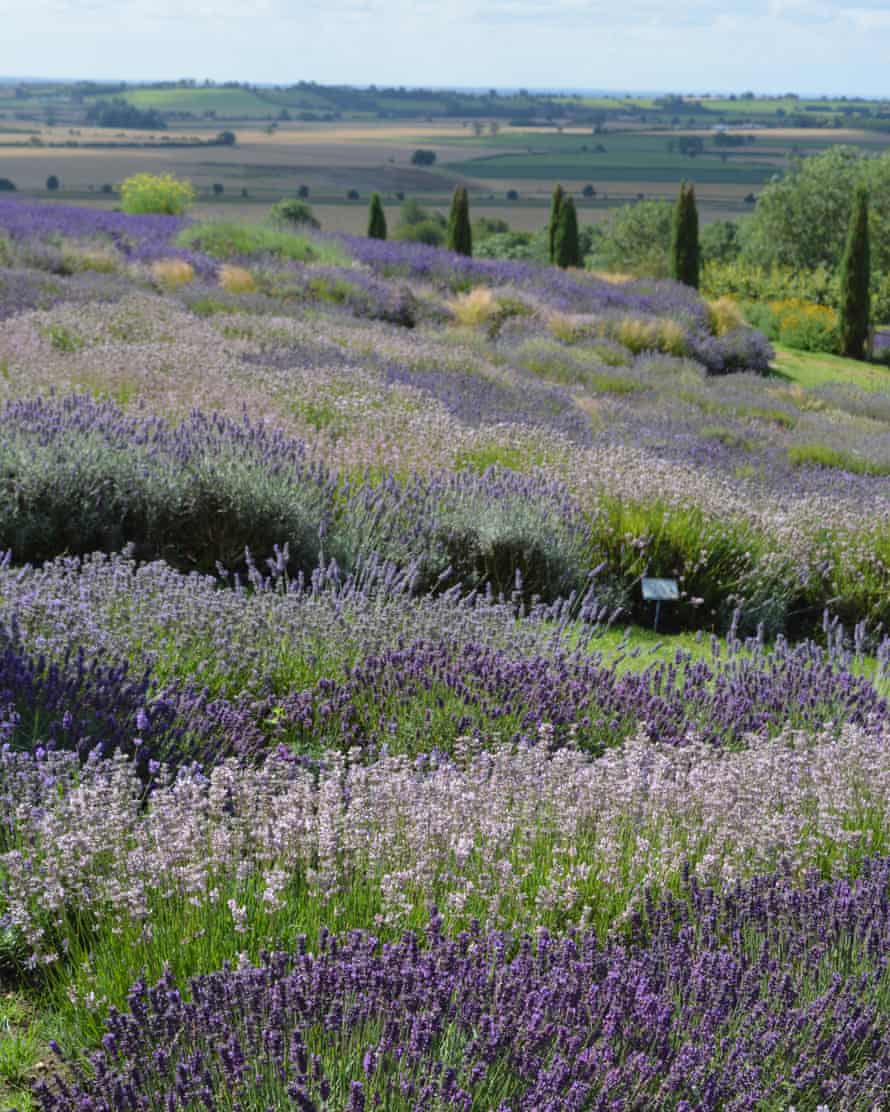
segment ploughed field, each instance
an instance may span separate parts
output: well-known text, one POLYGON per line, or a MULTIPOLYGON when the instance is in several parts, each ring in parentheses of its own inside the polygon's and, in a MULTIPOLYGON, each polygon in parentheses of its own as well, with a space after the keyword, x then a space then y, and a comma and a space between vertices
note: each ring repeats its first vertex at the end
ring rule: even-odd
POLYGON ((673 282, 609 282, 586 273, 470 259, 411 244, 260 232, 14 201, 0 203, 0 642, 0 1107, 24 1110, 256 1110, 883 1109, 890 1086, 890 723, 890 495, 890 371, 773 350, 727 301, 711 305, 673 282), (644 574, 677 578, 681 600, 662 612, 660 636, 639 589, 644 574))

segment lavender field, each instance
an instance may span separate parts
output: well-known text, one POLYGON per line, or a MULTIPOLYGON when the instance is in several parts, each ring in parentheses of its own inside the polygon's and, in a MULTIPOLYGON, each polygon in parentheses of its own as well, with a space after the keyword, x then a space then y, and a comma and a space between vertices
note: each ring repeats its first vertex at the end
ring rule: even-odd
POLYGON ((609 1110, 872 1112, 889 1106, 890 1041, 890 370, 846 361, 779 357, 728 298, 711 304, 674 281, 611 281, 580 271, 468 258, 417 244, 306 234, 255 235, 166 218, 0 200, 0 853, 0 1108, 29 1112, 348 1110, 609 1110), (639 587, 642 575, 677 577, 681 600, 662 613, 659 635, 639 587))

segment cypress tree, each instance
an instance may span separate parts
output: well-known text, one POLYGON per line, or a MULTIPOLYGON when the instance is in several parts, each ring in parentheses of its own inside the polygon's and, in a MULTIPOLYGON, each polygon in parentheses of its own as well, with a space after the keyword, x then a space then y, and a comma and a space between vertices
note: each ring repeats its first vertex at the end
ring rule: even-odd
POLYGON ((469 203, 466 187, 458 187, 454 193, 449 217, 447 235, 447 245, 450 250, 466 256, 472 256, 472 235, 469 212, 469 203))
POLYGON ((698 233, 698 217, 695 198, 694 185, 683 182, 673 215, 671 257, 672 277, 689 286, 697 289, 699 285, 700 251, 698 233))
POLYGON ((569 197, 564 197, 560 205, 558 219, 554 239, 554 262, 561 268, 581 266, 579 239, 577 217, 573 199, 569 197))
POLYGON ((564 193, 560 184, 557 184, 553 192, 548 230, 549 244, 549 259, 551 264, 554 264, 556 260, 555 253, 555 241, 560 212, 564 197, 564 193))
POLYGON ((369 207, 368 229, 367 234, 369 238, 387 240, 387 225, 384 211, 379 193, 374 192, 371 197, 369 207))
POLYGON ((866 355, 870 323, 870 254, 868 216, 868 194, 863 186, 856 190, 840 272, 840 339, 841 353, 848 358, 864 359, 866 355))

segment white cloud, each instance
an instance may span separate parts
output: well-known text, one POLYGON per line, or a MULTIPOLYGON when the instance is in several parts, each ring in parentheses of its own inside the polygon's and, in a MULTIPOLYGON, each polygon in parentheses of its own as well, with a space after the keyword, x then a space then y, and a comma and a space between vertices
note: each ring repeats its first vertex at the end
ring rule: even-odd
POLYGON ((140 79, 191 76, 276 82, 310 79, 326 82, 458 85, 517 85, 569 88, 758 90, 884 94, 882 67, 862 65, 864 33, 871 59, 890 49, 890 0, 857 0, 848 4, 821 0, 742 0, 730 8, 721 0, 698 0, 671 7, 658 0, 507 0, 217 0, 0 0, 4 51, 0 52, 0 68, 30 74, 140 79))

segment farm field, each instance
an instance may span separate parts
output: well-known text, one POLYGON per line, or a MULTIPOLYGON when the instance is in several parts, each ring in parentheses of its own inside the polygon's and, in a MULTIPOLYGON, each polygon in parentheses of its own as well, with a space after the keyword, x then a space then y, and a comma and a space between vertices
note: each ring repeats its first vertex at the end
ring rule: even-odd
POLYGON ((555 180, 577 195, 586 222, 600 223, 615 206, 639 199, 673 197, 681 180, 695 180, 703 221, 736 218, 750 212, 752 200, 767 181, 786 168, 792 154, 812 154, 837 144, 852 145, 875 154, 887 149, 890 136, 858 129, 737 129, 744 146, 717 146, 714 129, 646 128, 633 124, 595 134, 591 128, 499 127, 497 134, 476 134, 466 121, 396 120, 392 121, 282 122, 260 128, 252 117, 236 125, 237 145, 211 145, 225 120, 200 118, 176 123, 163 133, 39 124, 31 133, 0 133, 0 177, 8 177, 23 195, 47 199, 46 181, 54 174, 61 187, 51 198, 64 202, 89 202, 138 172, 171 172, 195 182, 205 205, 266 206, 307 186, 314 204, 326 206, 324 229, 355 234, 363 228, 346 194, 358 192, 360 210, 375 189, 395 208, 398 194, 417 197, 427 204, 445 206, 456 184, 467 185, 475 203, 519 230, 533 230, 545 223, 533 209, 547 206, 555 180), (418 147, 436 152, 436 164, 428 168, 411 164, 418 147), (692 158, 675 148, 690 138, 702 143, 702 152, 692 158), (581 191, 592 184, 595 197, 584 198, 581 191), (215 198, 213 186, 222 187, 223 193, 215 198), (515 190, 518 200, 506 199, 515 190))
POLYGON ((890 367, 773 346, 732 307, 670 280, 609 281, 585 271, 462 256, 431 247, 339 233, 334 211, 366 215, 365 203, 326 205, 310 196, 324 232, 274 230, 241 200, 199 204, 189 217, 123 214, 106 206, 0 199, 0 666, 0 1109, 27 1112, 362 1110, 692 1109, 874 1112, 890 1090, 887 948, 890 943, 890 367), (675 578, 679 597, 655 614, 640 581, 675 578))

